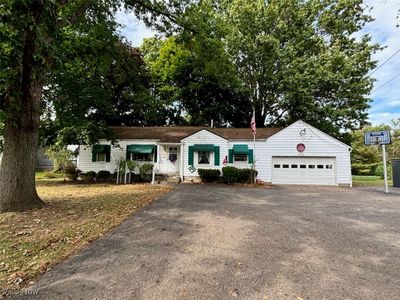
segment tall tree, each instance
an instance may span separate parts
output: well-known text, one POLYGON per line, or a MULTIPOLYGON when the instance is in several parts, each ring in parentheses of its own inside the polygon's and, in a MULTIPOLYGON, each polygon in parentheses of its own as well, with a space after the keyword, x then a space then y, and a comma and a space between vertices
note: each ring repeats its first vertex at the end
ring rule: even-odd
MULTIPOLYGON (((35 187, 35 165, 38 142, 38 134, 42 109, 52 107, 45 101, 41 103, 43 90, 55 86, 49 86, 51 76, 63 67, 64 59, 70 59, 77 48, 73 41, 77 34, 82 40, 86 39, 86 50, 94 55, 109 41, 102 39, 96 41, 96 36, 111 37, 114 45, 116 24, 114 14, 123 1, 117 0, 96 1, 92 0, 56 0, 52 1, 42 0, 30 0, 22 1, 4 0, 0 6, 0 124, 4 124, 4 147, 2 161, 0 167, 0 211, 18 211, 36 207, 40 207, 44 204, 38 197, 35 187)), ((162 16, 167 16, 172 20, 176 10, 167 11, 168 7, 164 5, 163 1, 137 0, 127 1, 127 7, 136 9, 137 13, 147 15, 151 10, 159 21, 162 22, 162 16)), ((76 100, 69 103, 73 106, 80 106, 76 100)), ((90 129, 96 130, 95 124, 89 125, 90 129)), ((178 4, 172 1, 171 6, 178 4)))
POLYGON ((367 22, 371 21, 371 17, 365 13, 365 6, 362 0, 349 0, 345 1, 333 0, 273 0, 269 1, 237 0, 222 0, 216 1, 206 0, 191 8, 190 15, 193 19, 197 39, 203 36, 205 41, 213 38, 221 40, 234 65, 243 85, 249 90, 251 101, 255 110, 258 126, 271 125, 286 125, 298 119, 302 119, 336 136, 340 136, 343 131, 359 127, 366 123, 368 104, 370 100, 367 96, 372 88, 373 79, 368 76, 368 71, 376 65, 371 56, 380 47, 370 43, 370 38, 367 34, 359 38, 353 37, 367 22))
POLYGON ((215 126, 224 126, 228 125, 239 127, 248 125, 248 117, 251 113, 251 104, 248 97, 247 90, 242 87, 236 75, 234 67, 227 58, 221 43, 208 45, 208 49, 214 50, 207 54, 201 52, 204 48, 199 47, 195 37, 186 40, 179 36, 173 36, 164 40, 156 38, 146 39, 141 48, 145 55, 145 59, 151 70, 154 83, 153 90, 156 96, 162 99, 169 99, 171 106, 176 108, 174 123, 183 123, 179 115, 186 114, 185 123, 192 125, 209 125, 212 119, 215 126))

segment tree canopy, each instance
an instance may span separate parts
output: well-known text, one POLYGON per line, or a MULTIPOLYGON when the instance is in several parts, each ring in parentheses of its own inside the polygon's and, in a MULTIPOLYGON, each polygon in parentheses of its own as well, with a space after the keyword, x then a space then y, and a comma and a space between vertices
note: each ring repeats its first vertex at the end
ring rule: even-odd
MULTIPOLYGON (((372 88, 373 80, 367 73, 377 64, 370 56, 379 49, 379 45, 371 44, 368 34, 356 39, 353 35, 372 19, 365 12, 365 7, 361 0, 340 1, 336 0, 322 1, 315 0, 307 1, 290 0, 278 1, 224 0, 214 1, 206 0, 187 8, 186 15, 191 25, 191 30, 184 30, 179 36, 184 42, 186 53, 182 51, 179 55, 187 55, 177 60, 178 53, 170 49, 174 54, 167 59, 164 53, 160 53, 159 61, 152 65, 157 73, 179 75, 180 70, 185 75, 196 77, 196 69, 188 65, 201 65, 213 83, 226 80, 229 91, 239 90, 252 104, 248 112, 245 105, 239 104, 249 120, 253 108, 256 113, 258 126, 284 126, 298 119, 302 119, 335 136, 341 136, 345 131, 361 127, 367 123, 367 112, 370 100, 367 96, 372 88)), ((183 94, 187 87, 203 99, 208 97, 209 86, 203 91, 193 84, 193 78, 186 78, 184 83, 178 79, 168 86, 174 86, 174 90, 183 94)), ((208 77, 201 74, 201 84, 207 83, 208 77)), ((222 103, 229 101, 227 95, 223 95, 224 100, 216 100, 222 103)), ((190 96, 197 105, 196 97, 190 96)), ((164 45, 162 51, 168 51, 164 45)), ((170 39, 169 48, 173 46, 170 39)))

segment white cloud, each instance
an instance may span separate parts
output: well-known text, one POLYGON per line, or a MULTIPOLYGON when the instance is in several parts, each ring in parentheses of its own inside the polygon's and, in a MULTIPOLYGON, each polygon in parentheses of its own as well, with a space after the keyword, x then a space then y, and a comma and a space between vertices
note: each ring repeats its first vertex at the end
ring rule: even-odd
MULTIPOLYGON (((395 116, 400 115, 400 77, 394 80, 382 87, 380 87, 400 73, 400 52, 380 68, 371 74, 376 80, 374 88, 370 97, 374 100, 371 106, 369 119, 372 124, 388 123, 395 116)), ((378 66, 400 49, 400 28, 396 28, 397 16, 400 6, 400 1, 396 0, 366 0, 365 3, 372 7, 371 15, 375 18, 374 22, 368 24, 361 32, 368 33, 372 36, 372 41, 380 44, 386 47, 383 51, 377 53, 373 56, 378 62, 378 66)))
POLYGON ((118 23, 121 24, 120 32, 122 36, 126 37, 128 41, 132 43, 132 45, 136 46, 140 46, 142 43, 144 38, 153 37, 156 33, 149 28, 131 12, 127 12, 120 10, 117 14, 116 18, 118 23))
POLYGON ((389 124, 391 120, 400 118, 400 113, 395 113, 386 112, 382 113, 371 113, 369 116, 370 121, 372 124, 373 125, 379 125, 385 123, 385 124, 389 124))

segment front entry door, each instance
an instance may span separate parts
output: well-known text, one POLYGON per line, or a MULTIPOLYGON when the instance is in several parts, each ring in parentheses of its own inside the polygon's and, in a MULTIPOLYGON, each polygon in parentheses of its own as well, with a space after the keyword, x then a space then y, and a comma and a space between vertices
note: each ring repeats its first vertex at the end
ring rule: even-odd
POLYGON ((179 147, 175 146, 171 146, 169 147, 168 156, 169 168, 171 168, 171 173, 179 173, 179 160, 180 162, 179 155, 179 147))

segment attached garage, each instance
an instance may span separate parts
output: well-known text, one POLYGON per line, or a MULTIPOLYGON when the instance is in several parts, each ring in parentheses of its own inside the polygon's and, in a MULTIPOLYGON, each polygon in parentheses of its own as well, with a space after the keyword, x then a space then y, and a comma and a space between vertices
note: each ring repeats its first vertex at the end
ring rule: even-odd
POLYGON ((302 121, 297 121, 269 137, 264 144, 258 143, 256 147, 255 161, 259 179, 274 184, 294 184, 317 185, 327 185, 352 186, 351 173, 351 163, 350 159, 351 147, 310 125, 302 121))
POLYGON ((272 184, 302 184, 325 185, 336 185, 335 166, 335 157, 272 157, 272 184))

